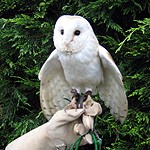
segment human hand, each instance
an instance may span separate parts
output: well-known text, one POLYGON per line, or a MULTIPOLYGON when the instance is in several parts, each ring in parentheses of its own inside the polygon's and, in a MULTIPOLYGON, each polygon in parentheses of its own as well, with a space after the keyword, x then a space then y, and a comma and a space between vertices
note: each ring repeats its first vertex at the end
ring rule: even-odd
MULTIPOLYGON (((82 109, 72 109, 66 110, 66 113, 64 110, 60 110, 56 112, 49 122, 48 122, 29 132, 10 143, 6 148, 6 150, 30 150, 28 149, 37 150, 49 150, 49 149, 53 150, 57 149, 64 150, 69 149, 69 148, 81 135, 85 135, 89 130, 90 128, 92 131, 93 125, 93 116, 98 115, 96 114, 101 113, 101 108, 100 104, 95 102, 90 99, 88 99, 84 104, 84 108, 82 109)), ((83 145, 91 142, 89 138, 89 136, 84 136, 86 137, 82 140, 81 145, 83 145)))

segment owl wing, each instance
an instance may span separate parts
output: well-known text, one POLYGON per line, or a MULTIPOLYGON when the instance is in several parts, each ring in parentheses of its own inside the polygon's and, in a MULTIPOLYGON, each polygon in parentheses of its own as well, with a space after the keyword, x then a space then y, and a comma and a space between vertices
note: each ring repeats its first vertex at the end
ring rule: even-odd
POLYGON ((39 74, 40 84, 40 99, 41 107, 46 118, 49 120, 56 111, 64 108, 68 103, 68 101, 63 99, 64 98, 71 98, 70 89, 71 89, 68 84, 65 78, 62 66, 57 55, 57 53, 55 49, 43 65, 41 69, 39 74))
POLYGON ((107 50, 100 46, 99 49, 99 54, 102 66, 104 77, 104 81, 100 84, 99 91, 100 97, 104 102, 106 106, 110 108, 110 113, 114 116, 116 120, 119 120, 122 124, 126 117, 127 117, 128 105, 127 99, 124 90, 124 86, 122 80, 122 76, 119 70, 113 60, 111 56, 107 50))

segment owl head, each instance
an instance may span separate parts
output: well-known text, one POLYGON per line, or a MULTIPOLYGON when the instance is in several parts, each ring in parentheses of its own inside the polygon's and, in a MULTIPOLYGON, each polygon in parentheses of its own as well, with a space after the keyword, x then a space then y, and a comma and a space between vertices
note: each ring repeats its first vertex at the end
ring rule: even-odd
POLYGON ((80 16, 79 16, 63 15, 65 16, 61 16, 57 21, 55 25, 54 32, 53 41, 54 39, 54 44, 57 50, 68 53, 72 53, 81 51, 83 49, 90 43, 98 43, 97 39, 89 22, 84 18, 80 16))

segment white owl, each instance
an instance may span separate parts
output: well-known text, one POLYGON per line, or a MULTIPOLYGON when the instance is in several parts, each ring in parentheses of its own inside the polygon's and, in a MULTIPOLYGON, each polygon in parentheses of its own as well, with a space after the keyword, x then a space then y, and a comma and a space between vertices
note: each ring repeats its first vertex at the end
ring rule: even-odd
POLYGON ((128 106, 127 98, 126 97, 122 80, 122 76, 120 72, 108 51, 100 45, 95 35, 91 26, 87 20, 80 16, 76 16, 64 15, 59 18, 56 23, 54 30, 54 35, 53 37, 55 49, 50 55, 42 67, 39 74, 39 79, 41 80, 40 91, 40 96, 41 106, 45 116, 49 120, 56 111, 64 108, 68 103, 68 101, 64 100, 63 97, 66 98, 71 99, 72 95, 70 91, 72 88, 77 90, 79 93, 84 92, 91 90, 93 94, 99 93, 100 97, 105 103, 106 106, 110 108, 110 112, 115 118, 121 122, 123 122, 127 116, 128 106))

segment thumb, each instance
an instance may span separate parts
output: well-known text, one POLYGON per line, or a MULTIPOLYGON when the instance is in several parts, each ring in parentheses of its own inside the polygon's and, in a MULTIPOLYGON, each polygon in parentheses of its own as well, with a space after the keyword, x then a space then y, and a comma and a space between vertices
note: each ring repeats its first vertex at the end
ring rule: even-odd
POLYGON ((68 109, 70 110, 66 110, 66 113, 64 110, 60 110, 56 112, 49 122, 51 124, 53 124, 54 122, 55 126, 59 126, 64 125, 77 119, 84 113, 84 109, 68 109))

